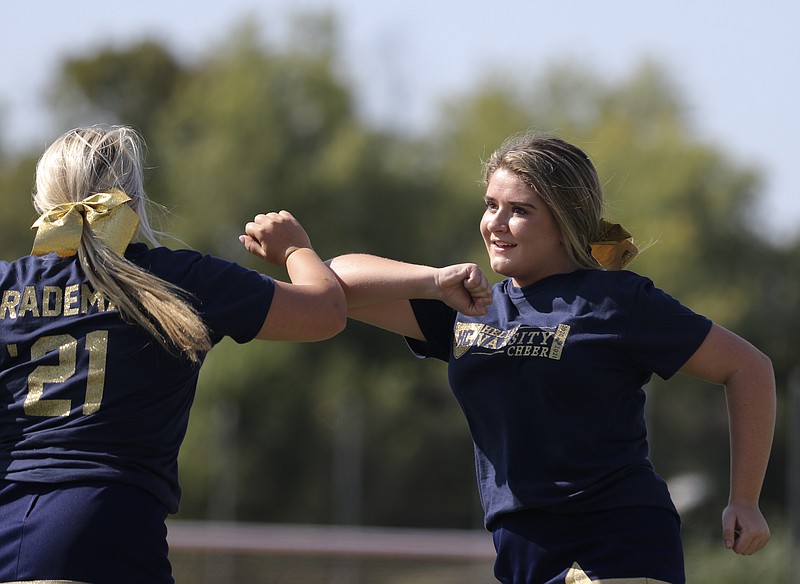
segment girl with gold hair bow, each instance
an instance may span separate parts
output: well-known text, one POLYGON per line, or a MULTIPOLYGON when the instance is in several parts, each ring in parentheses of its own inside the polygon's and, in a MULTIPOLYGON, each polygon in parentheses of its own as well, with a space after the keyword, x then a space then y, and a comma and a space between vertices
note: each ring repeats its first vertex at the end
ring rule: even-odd
POLYGON ((648 461, 643 388, 654 373, 666 379, 679 371, 726 387, 732 442, 731 498, 723 514, 722 537, 725 546, 744 556, 761 550, 770 534, 758 503, 771 446, 775 415, 775 388, 771 361, 746 341, 692 311, 653 285, 649 279, 624 269, 637 253, 629 231, 603 218, 603 195, 598 175, 585 152, 556 137, 526 134, 512 137, 493 153, 485 166, 485 210, 479 226, 492 270, 505 279, 491 287, 479 268, 471 263, 435 268, 361 254, 342 255, 328 262, 341 280, 348 301, 350 317, 404 335, 416 355, 447 361, 451 387, 465 414, 475 446, 475 464, 486 526, 493 534, 497 555, 494 575, 506 584, 568 584, 603 582, 682 584, 685 580, 678 514, 665 484, 648 461))
POLYGON ((91 126, 66 132, 44 152, 37 166, 33 203, 39 214, 32 254, 10 263, 0 261, 0 385, 8 394, 0 411, 0 582, 36 581, 142 583, 173 583, 167 552, 165 517, 178 509, 177 455, 186 430, 201 363, 209 350, 226 336, 242 343, 255 339, 319 341, 339 333, 346 323, 345 300, 337 279, 315 252, 303 227, 286 211, 259 215, 245 227, 249 242, 260 249, 265 260, 287 269, 290 282, 283 282, 223 259, 188 250, 171 250, 159 245, 147 218, 143 176, 143 140, 132 128, 91 126))

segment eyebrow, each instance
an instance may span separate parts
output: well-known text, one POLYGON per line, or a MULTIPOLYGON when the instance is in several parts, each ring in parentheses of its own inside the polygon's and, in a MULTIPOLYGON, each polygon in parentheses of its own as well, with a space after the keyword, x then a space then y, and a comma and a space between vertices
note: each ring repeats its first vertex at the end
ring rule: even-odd
MULTIPOLYGON (((508 201, 508 205, 512 206, 527 207, 525 208, 537 209, 536 205, 530 202, 522 201, 508 201)), ((484 196, 484 202, 496 202, 496 198, 489 196, 484 196)))

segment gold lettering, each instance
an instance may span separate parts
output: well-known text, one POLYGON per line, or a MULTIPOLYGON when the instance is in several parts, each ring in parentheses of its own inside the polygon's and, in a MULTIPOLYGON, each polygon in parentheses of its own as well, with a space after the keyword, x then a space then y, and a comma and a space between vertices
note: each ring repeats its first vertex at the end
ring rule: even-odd
POLYGON ((92 305, 96 306, 98 311, 102 312, 106 310, 104 296, 99 292, 93 292, 91 288, 84 283, 81 287, 81 293, 80 297, 81 301, 81 313, 86 314, 92 305))
MULTIPOLYGON (((511 339, 512 346, 506 351, 507 355, 513 357, 530 357, 560 359, 563 347, 570 330, 569 325, 557 325, 556 330, 545 330, 537 328, 524 329, 514 333, 511 339)), ((511 330, 505 336, 509 338, 511 330)), ((485 343, 487 347, 490 345, 485 343)))
POLYGON ((559 360, 566 340, 570 330, 570 326, 565 324, 559 324, 554 334, 554 338, 551 347, 549 357, 550 359, 559 360))
POLYGON ((64 301, 63 312, 64 316, 68 316, 77 315, 79 311, 79 307, 77 306, 79 300, 76 296, 78 295, 79 285, 75 284, 73 285, 69 285, 65 288, 64 295, 64 301))
POLYGON ((31 416, 42 416, 53 417, 70 415, 71 401, 67 399, 43 399, 45 383, 60 383, 64 381, 75 373, 77 343, 74 338, 68 335, 59 335, 39 338, 31 347, 31 360, 35 361, 43 358, 52 351, 57 351, 59 360, 57 365, 40 365, 33 370, 28 378, 28 392, 24 404, 25 414, 31 416))
POLYGON ((505 353, 512 357, 540 357, 558 360, 561 356, 562 351, 570 330, 569 325, 560 324, 553 330, 545 330, 533 327, 521 330, 517 325, 508 331, 477 323, 457 323, 454 338, 454 353, 456 358, 460 358, 472 347, 486 348, 487 353, 502 350, 507 347, 505 353))
POLYGON ((25 316, 40 317, 71 316, 88 313, 94 306, 98 312, 112 311, 116 309, 114 303, 107 300, 102 293, 93 291, 89 284, 72 284, 62 288, 57 286, 45 285, 40 289, 33 285, 25 286, 23 290, 3 290, 0 302, 0 320, 7 318, 14 319, 25 316))
POLYGON ((457 331, 458 333, 457 341, 458 345, 467 346, 471 344, 476 334, 476 329, 464 329, 462 328, 457 331))
POLYGON ((61 289, 55 286, 44 286, 42 300, 42 316, 48 317, 60 315, 62 310, 63 293, 61 289))
POLYGON ((10 319, 15 319, 17 316, 17 308, 19 305, 21 294, 16 290, 5 290, 3 294, 2 303, 0 306, 0 319, 5 319, 7 313, 10 319))
POLYGON ((459 358, 464 355, 469 348, 474 344, 474 340, 477 333, 480 329, 482 325, 475 323, 457 323, 456 326, 454 336, 454 345, 453 349, 455 358, 459 358))
POLYGON ((34 286, 25 286, 20 303, 19 314, 22 318, 28 311, 33 316, 37 317, 40 316, 38 304, 36 297, 36 291, 34 286))
POLYGON ((484 325, 482 328, 482 332, 487 335, 496 336, 501 336, 509 331, 503 331, 497 328, 484 325))
POLYGON ((108 331, 103 330, 90 333, 86 336, 86 349, 89 353, 89 367, 87 377, 87 385, 85 402, 83 406, 83 414, 88 415, 98 412, 102 403, 105 375, 105 367, 107 354, 108 336, 108 331))
POLYGON ((499 343, 501 343, 501 339, 497 337, 492 337, 490 341, 483 345, 485 348, 496 349, 498 348, 499 343))
MULTIPOLYGON (((44 399, 46 384, 61 384, 77 373, 77 352, 78 340, 69 335, 42 336, 30 348, 31 361, 46 360, 51 363, 53 357, 57 356, 58 360, 56 364, 40 364, 28 375, 28 390, 24 403, 24 411, 28 416, 58 417, 69 416, 72 406, 72 399, 44 399)), ((108 330, 101 330, 88 333, 85 338, 85 350, 89 353, 85 400, 82 409, 83 415, 90 415, 98 412, 101 407, 104 390, 105 374, 108 340, 108 330)), ((11 356, 16 356, 17 351, 16 345, 6 345, 11 356)))

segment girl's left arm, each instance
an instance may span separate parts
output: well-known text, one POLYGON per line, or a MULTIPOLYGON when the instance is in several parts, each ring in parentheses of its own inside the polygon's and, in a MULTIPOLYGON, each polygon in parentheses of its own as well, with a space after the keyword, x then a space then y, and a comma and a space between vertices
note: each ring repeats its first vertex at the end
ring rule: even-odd
POLYGON ((289 275, 290 282, 275 280, 275 290, 267 315, 256 338, 264 340, 305 341, 320 341, 331 337, 344 330, 347 320, 347 306, 344 294, 335 275, 314 251, 307 233, 290 212, 283 210, 276 213, 260 214, 245 225, 245 233, 239 237, 240 241, 248 251, 275 265, 284 267, 289 275))
POLYGON ((749 342, 720 326, 714 324, 705 340, 681 369, 683 373, 725 386, 729 423, 731 459, 730 498, 722 516, 724 545, 738 554, 749 555, 759 551, 767 542, 770 536, 769 528, 758 503, 771 451, 776 415, 776 395, 774 373, 771 360, 749 342))

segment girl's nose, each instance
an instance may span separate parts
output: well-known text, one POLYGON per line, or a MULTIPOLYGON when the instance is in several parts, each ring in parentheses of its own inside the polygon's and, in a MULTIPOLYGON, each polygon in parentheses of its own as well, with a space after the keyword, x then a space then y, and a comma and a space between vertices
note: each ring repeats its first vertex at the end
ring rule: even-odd
POLYGON ((487 218, 487 228, 492 232, 497 232, 502 231, 507 228, 507 221, 501 212, 496 212, 487 218))

